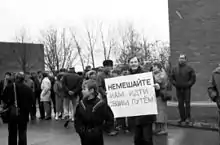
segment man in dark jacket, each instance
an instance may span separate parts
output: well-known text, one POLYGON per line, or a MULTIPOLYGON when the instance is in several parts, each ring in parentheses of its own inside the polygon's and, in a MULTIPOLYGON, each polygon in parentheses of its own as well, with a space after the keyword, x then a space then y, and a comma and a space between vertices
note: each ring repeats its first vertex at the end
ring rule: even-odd
MULTIPOLYGON (((98 73, 97 80, 98 90, 101 96, 103 101, 107 104, 107 97, 105 84, 105 80, 106 78, 110 78, 111 77, 110 72, 113 68, 113 61, 111 60, 106 60, 102 62, 104 67, 102 72, 98 73)), ((108 128, 110 127, 106 126, 105 130, 108 134, 108 135, 112 136, 117 135, 118 132, 113 128, 108 128)), ((111 109, 108 104, 108 107, 109 111, 108 111, 113 118, 114 118, 114 115, 111 109)))
MULTIPOLYGON (((63 77, 63 87, 65 94, 64 102, 66 103, 64 107, 65 107, 64 113, 68 113, 69 107, 69 101, 71 101, 73 106, 73 112, 71 113, 75 114, 75 109, 78 102, 79 96, 81 92, 82 83, 83 79, 79 75, 75 73, 75 69, 70 69, 63 77)), ((67 124, 69 123, 65 124, 65 126, 69 125, 67 124)), ((75 119, 73 117, 73 116, 71 118, 75 119)))
POLYGON ((32 88, 30 88, 24 84, 24 75, 19 73, 16 75, 15 90, 14 92, 14 85, 12 84, 6 87, 6 88, 3 95, 3 101, 8 107, 12 106, 16 103, 15 98, 15 92, 16 90, 17 105, 19 109, 19 114, 17 117, 10 114, 8 125, 9 136, 8 137, 8 145, 18 145, 16 144, 23 145, 27 145, 27 124, 29 120, 29 116, 33 99, 33 93, 31 89, 32 88), (18 132, 19 140, 17 144, 17 141, 17 134, 18 132))
POLYGON ((101 94, 103 100, 107 103, 107 98, 106 94, 105 81, 106 78, 111 78, 110 72, 113 68, 113 61, 111 60, 107 60, 103 61, 103 63, 104 69, 103 67, 102 72, 99 72, 97 78, 97 83, 99 88, 97 89, 99 89, 99 93, 101 94))
POLYGON ((190 111, 190 105, 191 91, 191 87, 195 84, 196 80, 196 75, 194 69, 188 65, 187 65, 186 61, 186 56, 184 55, 180 55, 179 60, 179 65, 172 70, 171 79, 172 84, 174 85, 176 89, 176 93, 178 101, 178 105, 180 116, 181 119, 180 119, 179 123, 183 123, 184 122, 189 123, 190 121, 191 116, 190 111))
POLYGON ((3 80, 0 81, 0 105, 1 103, 1 98, 5 89, 8 85, 12 83, 11 73, 10 72, 6 72, 3 80))
MULTIPOLYGON (((36 118, 37 107, 36 106, 37 101, 39 102, 37 103, 40 104, 40 96, 41 90, 40 83, 37 77, 37 73, 33 73, 35 72, 31 73, 31 78, 34 83, 34 97, 32 109, 32 120, 35 120, 36 118)), ((41 115, 45 113, 43 112, 42 111, 41 113, 42 109, 39 110, 41 110, 40 112, 40 116, 43 116, 41 115)), ((42 108, 40 106, 40 105, 39 106, 39 108, 42 108)), ((44 118, 44 117, 40 117, 43 118, 44 118)))
MULTIPOLYGON (((31 76, 30 72, 26 72, 25 77, 24 84, 28 86, 28 87, 32 89, 33 94, 35 94, 35 84, 31 77, 31 76)), ((31 115, 31 120, 35 120, 36 118, 36 101, 35 96, 33 96, 34 98, 33 97, 32 107, 30 115, 31 115)))

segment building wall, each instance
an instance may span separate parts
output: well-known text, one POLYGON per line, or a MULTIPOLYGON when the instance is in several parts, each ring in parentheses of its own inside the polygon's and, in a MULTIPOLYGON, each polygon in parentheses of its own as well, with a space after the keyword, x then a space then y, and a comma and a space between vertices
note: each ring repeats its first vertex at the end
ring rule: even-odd
POLYGON ((10 43, 0 42, 0 79, 2 79, 4 75, 5 72, 18 72, 23 71, 22 68, 22 63, 21 59, 26 60, 22 62, 27 62, 26 65, 27 63, 26 67, 27 71, 31 71, 31 72, 35 71, 44 70, 44 49, 42 44, 28 44, 14 43, 10 43))
POLYGON ((212 71, 220 62, 220 0, 169 0, 169 11, 170 23, 171 57, 171 61, 174 66, 177 61, 178 57, 180 53, 184 53, 187 55, 189 63, 196 71, 197 77, 197 81, 195 85, 192 90, 192 100, 197 101, 203 101, 208 100, 207 91, 207 84, 212 71), (182 19, 177 15, 176 10, 182 15, 183 19, 182 19))

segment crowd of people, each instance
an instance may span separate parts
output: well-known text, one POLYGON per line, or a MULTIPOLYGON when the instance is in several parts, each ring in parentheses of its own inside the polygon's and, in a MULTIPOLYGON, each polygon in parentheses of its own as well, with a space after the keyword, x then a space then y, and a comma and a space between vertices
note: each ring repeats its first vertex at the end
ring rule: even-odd
POLYGON ((180 123, 187 122, 190 120, 190 89, 195 83, 196 79, 194 70, 186 64, 186 55, 180 55, 179 62, 179 66, 171 71, 165 67, 158 61, 153 62, 149 67, 142 67, 139 60, 136 56, 129 58, 128 65, 124 65, 119 67, 114 68, 113 61, 111 60, 104 60, 102 68, 91 68, 90 66, 86 67, 84 72, 76 72, 74 68, 67 69, 62 69, 52 74, 40 71, 36 73, 31 73, 27 72, 14 74, 7 72, 3 81, 1 81, 0 86, 1 102, 7 106, 11 104, 16 100, 12 99, 10 102, 10 97, 13 98, 14 94, 10 92, 17 92, 17 103, 21 113, 19 114, 23 114, 23 120, 11 123, 9 118, 9 145, 16 145, 11 141, 18 137, 13 127, 15 123, 23 127, 18 127, 19 133, 19 145, 27 145, 26 141, 27 123, 29 119, 33 120, 37 120, 37 108, 39 108, 40 115, 39 120, 51 120, 54 111, 54 119, 58 121, 59 120, 66 119, 65 127, 67 127, 69 122, 73 120, 76 131, 80 136, 82 145, 96 144, 97 145, 104 145, 102 130, 112 136, 117 135, 119 130, 123 130, 126 134, 131 131, 131 121, 135 120, 134 135, 134 141, 135 145, 153 145, 153 135, 167 135, 167 115, 166 111, 167 105, 167 101, 171 99, 170 88, 171 84, 177 88, 177 97, 179 104, 180 118, 180 123), (107 96, 104 79, 114 77, 148 72, 153 71, 154 81, 154 85, 156 94, 158 111, 158 115, 148 115, 137 117, 128 117, 115 119, 112 111, 107 102, 107 96), (16 91, 10 89, 14 81, 17 86, 16 91), (20 99, 28 94, 30 99, 20 99), (30 113, 30 117, 27 111, 29 107, 30 113), (26 124, 22 123, 25 119, 26 124))

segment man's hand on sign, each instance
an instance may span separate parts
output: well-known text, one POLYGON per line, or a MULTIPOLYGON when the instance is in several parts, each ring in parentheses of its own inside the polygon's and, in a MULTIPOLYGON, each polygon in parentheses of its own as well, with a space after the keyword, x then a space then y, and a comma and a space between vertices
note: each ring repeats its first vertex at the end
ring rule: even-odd
POLYGON ((157 83, 155 84, 154 85, 155 89, 158 90, 160 89, 160 85, 157 83))

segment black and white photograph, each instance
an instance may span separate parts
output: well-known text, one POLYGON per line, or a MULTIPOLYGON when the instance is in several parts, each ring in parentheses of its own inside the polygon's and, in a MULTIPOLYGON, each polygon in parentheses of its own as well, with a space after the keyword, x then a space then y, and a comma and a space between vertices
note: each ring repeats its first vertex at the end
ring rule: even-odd
POLYGON ((220 145, 220 140, 220 8, 220 0, 104 0, 0 0, 0 145, 220 145))

